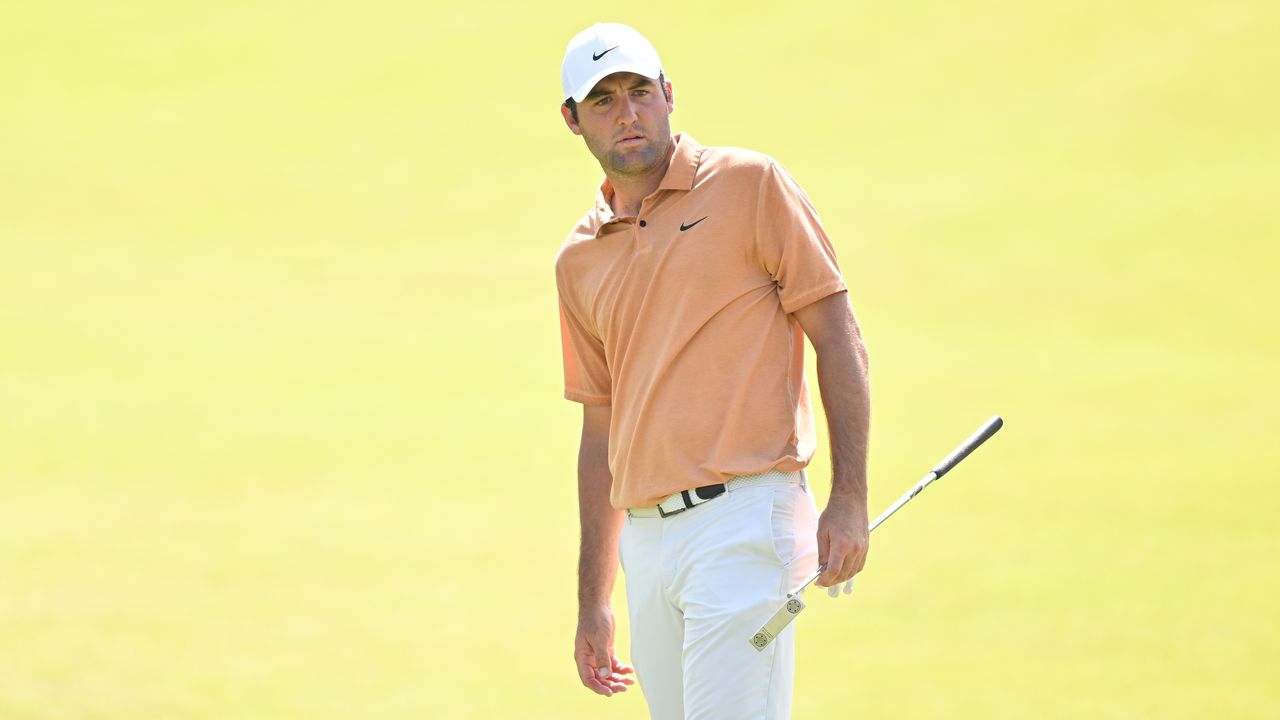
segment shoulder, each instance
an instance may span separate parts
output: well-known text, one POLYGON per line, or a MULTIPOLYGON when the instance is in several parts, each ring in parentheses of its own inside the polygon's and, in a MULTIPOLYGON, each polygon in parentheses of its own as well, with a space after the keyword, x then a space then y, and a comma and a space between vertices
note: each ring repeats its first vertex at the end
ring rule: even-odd
POLYGON ((555 273, 558 286, 563 290, 566 285, 577 272, 584 260, 583 256, 589 253, 591 245, 595 242, 596 236, 593 228, 592 213, 588 212, 579 219, 562 244, 555 258, 555 273))
POLYGON ((709 146, 702 149, 701 164, 700 168, 712 172, 718 172, 754 175, 758 177, 772 167, 777 166, 777 161, 769 155, 749 149, 729 146, 709 146))
POLYGON ((727 146, 710 146, 704 148, 695 186, 715 184, 723 189, 726 185, 737 196, 757 196, 761 191, 776 183, 779 178, 789 177, 779 162, 770 155, 749 149, 727 146))

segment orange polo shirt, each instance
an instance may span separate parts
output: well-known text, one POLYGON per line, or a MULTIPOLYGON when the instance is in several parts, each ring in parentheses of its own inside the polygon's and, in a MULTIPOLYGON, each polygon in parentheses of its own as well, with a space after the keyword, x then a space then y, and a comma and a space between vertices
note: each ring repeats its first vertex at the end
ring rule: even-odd
POLYGON ((637 217, 615 217, 609 206, 614 192, 606 178, 594 206, 570 233, 556 259, 566 399, 590 405, 612 405, 609 464, 613 477, 611 504, 618 509, 653 505, 672 493, 772 469, 795 471, 807 465, 817 445, 813 414, 803 372, 804 334, 791 312, 846 288, 831 244, 804 192, 779 164, 768 156, 737 148, 701 146, 687 135, 679 135, 671 163, 658 189, 644 200, 637 217))

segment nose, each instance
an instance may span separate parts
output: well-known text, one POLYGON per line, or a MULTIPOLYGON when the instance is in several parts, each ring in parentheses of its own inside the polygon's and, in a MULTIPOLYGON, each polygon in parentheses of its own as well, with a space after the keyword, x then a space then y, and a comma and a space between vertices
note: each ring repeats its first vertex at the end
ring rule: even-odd
POLYGON ((617 105, 618 109, 618 120, 619 124, 629 124, 638 118, 632 99, 624 92, 620 98, 617 105))

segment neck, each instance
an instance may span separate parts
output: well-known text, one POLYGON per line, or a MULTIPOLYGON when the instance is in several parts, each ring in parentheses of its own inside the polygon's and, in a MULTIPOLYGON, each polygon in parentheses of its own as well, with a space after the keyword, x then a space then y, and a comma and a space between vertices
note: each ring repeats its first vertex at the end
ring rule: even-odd
POLYGON ((606 175, 614 192, 611 202, 611 207, 616 217, 630 217, 638 215, 644 199, 657 190, 670 165, 671 159, 674 153, 675 145, 674 139, 667 150, 665 160, 643 174, 617 174, 606 171, 606 175))

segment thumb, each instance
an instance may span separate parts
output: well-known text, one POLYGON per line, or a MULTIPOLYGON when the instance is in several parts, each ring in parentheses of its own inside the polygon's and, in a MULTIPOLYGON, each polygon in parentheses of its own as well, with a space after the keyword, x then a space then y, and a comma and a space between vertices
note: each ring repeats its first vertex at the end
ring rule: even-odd
POLYGON ((598 636, 591 635, 586 638, 586 651, 584 655, 584 660, 593 671, 597 671, 602 665, 607 664, 604 653, 601 649, 604 644, 599 642, 598 636))
POLYGON ((586 642, 588 650, 586 658, 596 676, 600 678, 606 678, 612 673, 612 639, 608 633, 597 630, 587 635, 586 642))
POLYGON ((596 649, 599 645, 596 636, 589 632, 580 632, 577 643, 575 654, 584 682, 590 676, 596 676, 600 663, 596 660, 599 654, 596 649))
POLYGON ((605 680, 612 674, 614 665, 614 649, 611 641, 605 647, 605 651, 602 653, 597 652, 595 657, 597 674, 600 679, 605 680))

